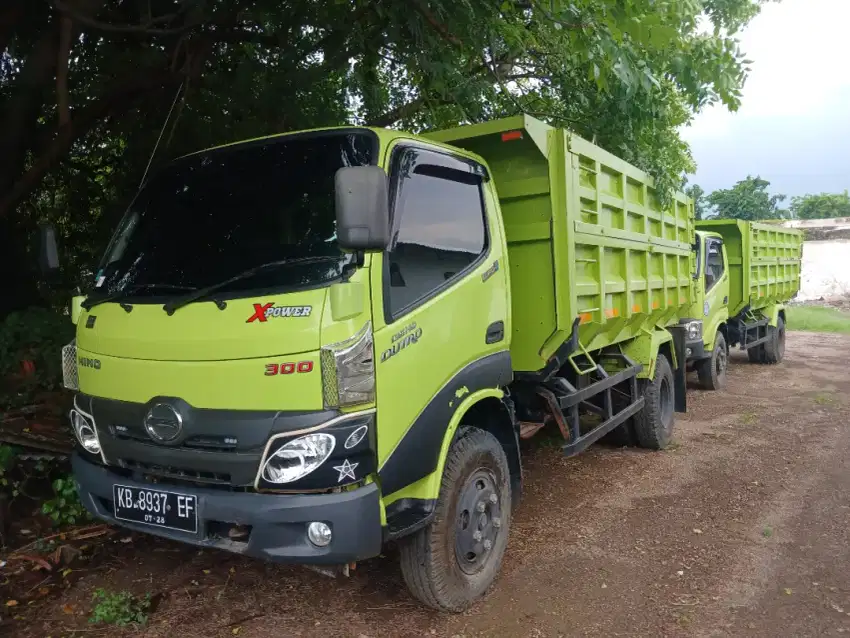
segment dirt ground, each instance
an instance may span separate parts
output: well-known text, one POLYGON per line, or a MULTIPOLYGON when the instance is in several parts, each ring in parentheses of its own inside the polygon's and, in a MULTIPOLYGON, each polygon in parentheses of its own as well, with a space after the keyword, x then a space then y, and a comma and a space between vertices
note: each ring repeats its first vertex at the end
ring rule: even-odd
POLYGON ((675 446, 661 453, 596 446, 582 456, 565 460, 553 445, 533 444, 526 459, 526 492, 514 524, 503 572, 487 599, 462 615, 443 615, 421 608, 409 597, 391 555, 361 564, 348 580, 332 580, 300 568, 269 565, 224 553, 197 550, 148 537, 118 533, 102 551, 107 556, 60 594, 23 609, 7 635, 34 636, 104 635, 207 637, 335 636, 359 638, 385 636, 707 636, 832 636, 850 632, 850 336, 791 333, 785 362, 777 367, 752 365, 734 352, 727 392, 690 391, 688 415, 678 415, 675 446), (99 587, 153 594, 156 607, 144 629, 99 628, 86 623, 92 591, 99 587))

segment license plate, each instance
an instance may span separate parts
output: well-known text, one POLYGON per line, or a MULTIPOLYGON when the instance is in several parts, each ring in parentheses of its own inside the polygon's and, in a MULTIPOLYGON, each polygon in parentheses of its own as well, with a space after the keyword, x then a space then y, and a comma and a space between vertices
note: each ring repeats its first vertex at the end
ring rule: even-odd
POLYGON ((197 534, 197 496, 151 489, 114 485, 113 489, 114 501, 114 514, 116 519, 197 534))

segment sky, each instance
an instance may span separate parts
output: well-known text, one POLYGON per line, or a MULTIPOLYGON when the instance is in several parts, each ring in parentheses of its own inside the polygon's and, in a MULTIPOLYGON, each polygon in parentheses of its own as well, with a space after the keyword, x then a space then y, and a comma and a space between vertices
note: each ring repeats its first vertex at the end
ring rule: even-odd
POLYGON ((696 176, 689 176, 689 183, 699 184, 706 192, 729 187, 749 174, 758 175, 771 182, 771 192, 790 196, 824 192, 842 192, 850 187, 850 0, 783 0, 765 5, 762 11, 738 37, 752 69, 743 91, 742 105, 736 114, 716 105, 697 115, 692 125, 681 132, 690 144, 698 167, 696 176))

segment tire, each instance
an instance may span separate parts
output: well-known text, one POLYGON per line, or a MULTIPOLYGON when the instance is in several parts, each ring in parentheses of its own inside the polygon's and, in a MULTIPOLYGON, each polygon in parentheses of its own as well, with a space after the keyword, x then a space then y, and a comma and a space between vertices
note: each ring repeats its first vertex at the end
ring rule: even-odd
POLYGON ((725 339, 722 333, 718 332, 715 339, 714 348, 710 357, 699 362, 697 370, 700 383, 707 390, 720 390, 724 388, 726 384, 726 376, 728 364, 728 351, 725 339))
POLYGON ((671 441, 674 421, 675 403, 673 372, 666 356, 659 354, 656 361, 654 378, 643 382, 643 393, 645 404, 642 410, 634 416, 634 430, 639 446, 646 449, 661 450, 666 448, 671 441))
POLYGON ((750 363, 756 364, 760 364, 764 363, 765 351, 764 344, 760 344, 760 345, 747 349, 747 353, 750 363))
POLYGON ((783 360, 785 351, 785 340, 786 332, 783 317, 778 317, 776 326, 768 326, 769 339, 764 345, 764 350, 763 363, 771 365, 778 364, 783 360))
POLYGON ((441 611, 461 612, 485 594, 497 577, 507 544, 511 517, 510 471, 507 458, 501 445, 491 433, 473 427, 466 427, 461 430, 449 449, 433 522, 400 542, 401 570, 406 584, 412 595, 426 605, 441 611), (489 540, 492 545, 488 551, 484 543, 489 540), (483 536, 473 537, 480 530, 483 536))

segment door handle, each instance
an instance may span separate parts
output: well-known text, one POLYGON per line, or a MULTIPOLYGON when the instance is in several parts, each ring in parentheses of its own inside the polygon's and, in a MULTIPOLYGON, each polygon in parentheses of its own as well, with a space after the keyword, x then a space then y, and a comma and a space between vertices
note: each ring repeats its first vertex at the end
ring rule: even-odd
POLYGON ((504 321, 497 321, 489 325, 486 332, 486 336, 485 340, 486 344, 491 344, 499 342, 504 339, 504 321))

